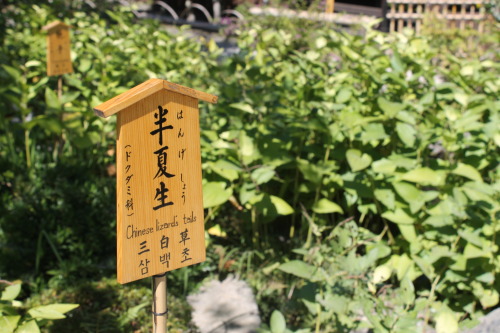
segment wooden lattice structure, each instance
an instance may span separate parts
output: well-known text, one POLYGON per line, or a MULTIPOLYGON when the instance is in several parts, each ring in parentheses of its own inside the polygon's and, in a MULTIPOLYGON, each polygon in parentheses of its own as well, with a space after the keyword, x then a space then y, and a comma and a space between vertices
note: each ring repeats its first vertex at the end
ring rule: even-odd
POLYGON ((469 28, 474 28, 480 32, 484 32, 484 26, 487 15, 485 5, 485 0, 387 0, 387 6, 386 19, 388 20, 390 32, 399 31, 406 27, 414 29, 418 34, 425 18, 433 17, 446 21, 449 27, 462 29, 469 28))

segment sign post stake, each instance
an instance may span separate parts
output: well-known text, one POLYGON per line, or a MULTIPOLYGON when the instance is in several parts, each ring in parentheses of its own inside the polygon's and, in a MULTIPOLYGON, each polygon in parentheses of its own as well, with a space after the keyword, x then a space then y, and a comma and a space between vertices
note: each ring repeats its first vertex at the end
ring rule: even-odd
POLYGON ((160 79, 151 79, 95 107, 97 116, 106 117, 117 114, 116 134, 117 138, 116 158, 117 174, 117 281, 122 284, 153 276, 153 311, 154 333, 165 333, 167 316, 166 291, 166 272, 202 262, 206 259, 199 117, 198 100, 216 104, 218 97, 160 79))
POLYGON ((153 333, 164 333, 167 331, 166 327, 168 314, 167 299, 167 281, 166 277, 167 273, 163 273, 165 274, 153 276, 153 308, 152 312, 153 316, 153 333))

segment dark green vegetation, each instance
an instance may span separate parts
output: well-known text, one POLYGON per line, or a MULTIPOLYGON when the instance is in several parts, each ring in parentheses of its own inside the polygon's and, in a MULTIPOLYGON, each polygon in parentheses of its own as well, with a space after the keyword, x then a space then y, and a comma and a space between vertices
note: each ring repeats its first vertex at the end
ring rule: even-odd
POLYGON ((75 73, 65 76, 62 100, 56 95, 57 78, 45 76, 45 37, 40 27, 57 18, 52 10, 35 6, 19 7, 2 16, 0 64, 0 277, 7 280, 22 279, 25 283, 17 304, 10 296, 0 304, 15 302, 27 321, 32 307, 54 303, 80 303, 69 318, 44 326, 48 332, 114 332, 147 331, 150 326, 149 304, 151 296, 148 280, 121 287, 114 282, 115 257, 114 118, 104 120, 92 115, 92 107, 154 76, 219 95, 219 105, 200 104, 206 223, 209 233, 207 262, 169 274, 171 330, 191 330, 185 296, 197 288, 204 279, 235 274, 248 281, 255 289, 262 316, 273 332, 281 332, 286 320, 287 328, 327 332, 345 332, 354 327, 372 327, 377 332, 417 332, 417 322, 436 326, 439 332, 453 332, 457 325, 466 326, 499 303, 500 172, 498 168, 500 141, 498 39, 498 28, 487 36, 430 34, 418 37, 408 33, 388 36, 367 28, 359 37, 302 22, 279 21, 254 23, 239 28, 237 39, 242 52, 226 58, 213 41, 200 41, 166 33, 156 22, 135 22, 127 11, 104 12, 100 15, 73 11, 66 13, 67 23, 73 25, 72 48, 75 73))

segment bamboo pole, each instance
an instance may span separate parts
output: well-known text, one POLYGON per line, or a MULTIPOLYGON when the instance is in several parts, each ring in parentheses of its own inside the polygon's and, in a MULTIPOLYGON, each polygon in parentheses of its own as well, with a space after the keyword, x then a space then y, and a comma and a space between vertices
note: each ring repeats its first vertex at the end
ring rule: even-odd
POLYGON ((62 92, 63 88, 62 75, 59 75, 58 78, 58 86, 57 91, 59 102, 63 103, 62 102, 62 92))
POLYGON ((153 308, 152 312, 153 316, 153 333, 167 333, 167 319, 168 315, 167 300, 167 288, 166 273, 161 275, 157 275, 153 276, 153 308))

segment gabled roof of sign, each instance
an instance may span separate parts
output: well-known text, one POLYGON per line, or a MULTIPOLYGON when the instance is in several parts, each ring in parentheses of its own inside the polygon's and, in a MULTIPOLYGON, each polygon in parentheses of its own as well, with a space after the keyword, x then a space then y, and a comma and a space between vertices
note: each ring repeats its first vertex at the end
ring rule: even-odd
POLYGON ((108 117, 141 100, 163 89, 174 92, 208 102, 213 103, 217 103, 218 96, 216 96, 187 87, 176 84, 160 79, 149 79, 149 80, 99 105, 94 108, 94 112, 101 117, 108 117))
POLYGON ((67 29, 71 27, 70 26, 60 21, 55 21, 51 23, 50 23, 43 27, 42 26, 42 30, 49 32, 56 29, 65 28, 67 29))

